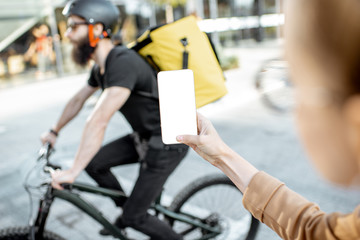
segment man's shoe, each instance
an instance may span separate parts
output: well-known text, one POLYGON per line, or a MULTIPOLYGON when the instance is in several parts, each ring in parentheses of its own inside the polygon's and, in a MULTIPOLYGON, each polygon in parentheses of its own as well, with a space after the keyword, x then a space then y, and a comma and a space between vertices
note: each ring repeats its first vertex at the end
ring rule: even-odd
MULTIPOLYGON (((105 228, 104 228, 100 230, 99 233, 100 235, 104 236, 108 236, 113 235, 105 228)), ((127 233, 126 233, 125 229, 121 229, 122 236, 123 234, 126 238, 127 237, 127 233)))

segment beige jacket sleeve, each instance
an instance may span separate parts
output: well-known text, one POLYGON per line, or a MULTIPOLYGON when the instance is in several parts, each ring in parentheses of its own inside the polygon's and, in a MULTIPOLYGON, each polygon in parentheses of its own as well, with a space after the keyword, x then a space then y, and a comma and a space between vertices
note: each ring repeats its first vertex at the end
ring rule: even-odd
POLYGON ((244 194, 243 203, 246 209, 248 209, 255 217, 275 231, 281 238, 295 240, 313 239, 322 240, 337 240, 342 239, 347 240, 360 239, 360 204, 351 214, 345 214, 335 213, 327 214, 320 210, 316 204, 310 202, 298 194, 288 188, 280 181, 263 172, 259 172, 254 176, 244 194))

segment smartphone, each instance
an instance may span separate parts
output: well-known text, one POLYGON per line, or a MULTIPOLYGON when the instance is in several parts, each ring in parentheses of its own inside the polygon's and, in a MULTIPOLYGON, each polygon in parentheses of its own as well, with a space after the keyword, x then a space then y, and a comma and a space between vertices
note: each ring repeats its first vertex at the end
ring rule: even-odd
POLYGON ((193 71, 188 69, 183 70, 163 71, 158 72, 158 87, 160 111, 161 131, 163 144, 178 144, 175 136, 187 134, 192 135, 197 135, 197 129, 196 108, 195 97, 194 78, 193 71))

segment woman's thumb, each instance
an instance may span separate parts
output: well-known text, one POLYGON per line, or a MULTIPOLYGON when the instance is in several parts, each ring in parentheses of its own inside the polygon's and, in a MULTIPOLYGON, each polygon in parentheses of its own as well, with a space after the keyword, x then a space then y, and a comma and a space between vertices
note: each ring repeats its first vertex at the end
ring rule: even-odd
POLYGON ((196 135, 180 135, 176 137, 176 140, 181 143, 183 143, 187 145, 197 145, 198 140, 198 136, 196 135))

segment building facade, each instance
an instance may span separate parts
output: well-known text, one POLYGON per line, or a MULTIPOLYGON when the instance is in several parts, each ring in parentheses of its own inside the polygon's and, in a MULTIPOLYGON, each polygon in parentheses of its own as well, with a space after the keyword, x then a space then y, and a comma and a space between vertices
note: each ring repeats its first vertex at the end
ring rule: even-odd
MULTIPOLYGON (((191 14, 198 17, 199 28, 210 35, 215 45, 223 47, 234 47, 250 43, 254 44, 271 39, 282 38, 282 26, 284 22, 283 9, 283 0, 188 0, 168 1, 146 0, 110 0, 117 5, 121 13, 121 19, 120 24, 123 30, 121 34, 123 43, 130 42, 149 27, 170 22, 191 14), (165 4, 170 1, 174 4, 165 4)), ((35 78, 45 79, 49 77, 80 72, 87 69, 77 68, 72 62, 70 55, 71 45, 65 35, 66 27, 66 20, 61 13, 67 0, 18 0, 14 1, 0 1, 0 26, 2 30, 0 34, 0 87, 16 79, 33 74, 35 78)))

